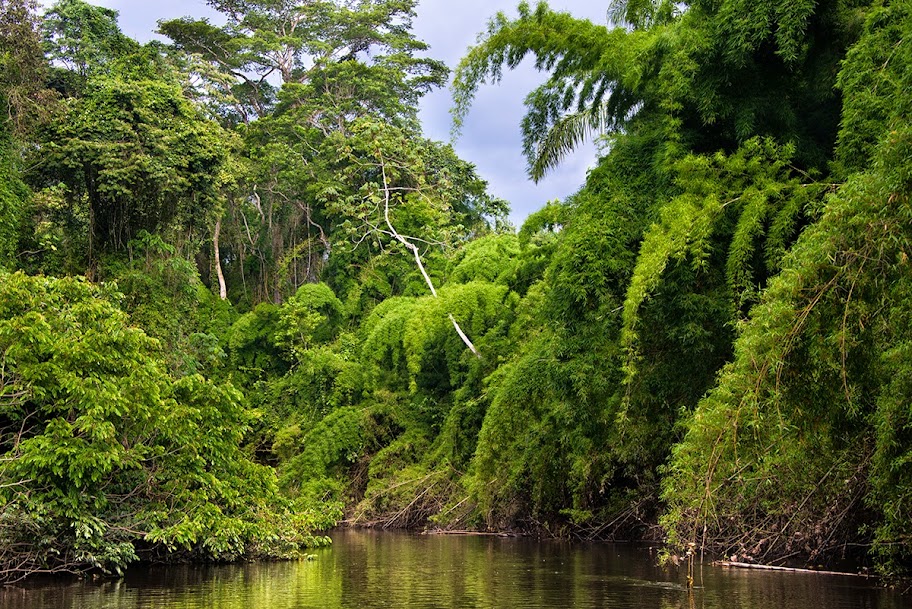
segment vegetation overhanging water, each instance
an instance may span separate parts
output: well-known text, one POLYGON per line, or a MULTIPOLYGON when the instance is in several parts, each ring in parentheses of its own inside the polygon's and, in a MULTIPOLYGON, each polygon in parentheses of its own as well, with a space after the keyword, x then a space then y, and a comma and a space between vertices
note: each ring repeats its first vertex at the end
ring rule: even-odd
POLYGON ((159 23, 165 41, 141 44, 119 31, 116 12, 78 0, 61 0, 41 12, 35 0, 0 0, 0 395, 0 584, 42 573, 121 574, 130 564, 295 557, 329 542, 320 532, 341 521, 385 527, 528 531, 561 538, 663 540, 667 562, 708 553, 750 562, 829 566, 846 560, 869 566, 890 581, 912 570, 912 0, 620 0, 609 3, 607 26, 522 2, 515 15, 496 14, 452 74, 410 30, 416 0, 210 0, 222 23, 188 17, 159 23), (475 93, 529 56, 549 79, 530 94, 522 126, 530 178, 539 179, 587 136, 600 140, 603 153, 575 195, 543 206, 517 230, 505 221, 507 208, 450 145, 423 137, 417 111, 420 97, 451 82, 456 130, 466 121, 475 93))

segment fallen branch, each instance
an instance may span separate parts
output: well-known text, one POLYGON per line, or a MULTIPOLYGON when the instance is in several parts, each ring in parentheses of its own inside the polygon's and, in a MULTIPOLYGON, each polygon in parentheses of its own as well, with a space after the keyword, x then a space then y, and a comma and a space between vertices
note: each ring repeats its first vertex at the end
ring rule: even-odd
POLYGON ((794 568, 768 565, 728 561, 714 561, 712 565, 728 568, 749 569, 812 574, 823 575, 833 575, 859 577, 869 578, 873 576, 862 573, 858 573, 818 570, 802 568, 794 568))
POLYGON ((433 529, 425 531, 421 534, 432 535, 448 535, 471 536, 500 537, 520 537, 516 534, 503 532, 490 532, 466 530, 433 529))

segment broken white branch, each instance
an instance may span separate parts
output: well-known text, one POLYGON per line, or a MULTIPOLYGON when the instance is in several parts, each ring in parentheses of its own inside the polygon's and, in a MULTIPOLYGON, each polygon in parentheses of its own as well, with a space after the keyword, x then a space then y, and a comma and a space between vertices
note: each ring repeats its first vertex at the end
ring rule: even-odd
MULTIPOLYGON (((433 296, 437 299, 438 295, 433 283, 426 270, 421 259, 419 250, 417 246, 398 233, 392 224, 389 216, 390 198, 390 188, 388 184, 385 168, 385 165, 381 158, 381 169, 383 182, 384 196, 384 218, 391 235, 413 253, 418 267, 428 286, 433 296)), ((474 345, 461 328, 453 315, 448 313, 449 318, 459 336, 464 343, 476 357, 481 358, 480 354, 474 345)))

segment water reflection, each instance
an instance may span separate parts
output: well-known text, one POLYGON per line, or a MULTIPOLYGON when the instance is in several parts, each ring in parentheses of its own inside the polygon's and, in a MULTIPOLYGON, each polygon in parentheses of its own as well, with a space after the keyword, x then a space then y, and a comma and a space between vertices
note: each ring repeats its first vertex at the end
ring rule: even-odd
POLYGON ((0 590, 0 607, 7 609, 73 609, 104 608, 133 609, 320 609, 399 607, 422 609, 447 608, 501 608, 724 609, 890 609, 912 605, 891 591, 877 589, 856 578, 702 568, 702 589, 688 591, 684 572, 659 568, 651 548, 601 544, 578 544, 484 537, 425 536, 345 530, 334 535, 334 547, 318 551, 314 561, 238 565, 215 567, 164 567, 134 570, 123 580, 111 582, 44 583, 0 590))

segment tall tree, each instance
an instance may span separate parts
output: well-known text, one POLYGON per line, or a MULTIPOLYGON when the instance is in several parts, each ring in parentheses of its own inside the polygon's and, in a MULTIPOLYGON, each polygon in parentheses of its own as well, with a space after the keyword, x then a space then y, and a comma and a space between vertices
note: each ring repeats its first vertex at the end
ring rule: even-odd
POLYGON ((225 160, 225 135, 217 124, 204 118, 185 96, 175 78, 160 74, 148 64, 156 61, 154 50, 148 49, 132 59, 140 69, 128 65, 109 75, 93 75, 88 79, 85 93, 71 103, 67 120, 56 123, 47 135, 32 179, 40 186, 65 183, 71 206, 86 206, 89 216, 89 258, 93 259, 100 253, 125 249, 140 230, 163 231, 179 227, 174 236, 208 241, 209 214, 216 198, 221 169, 225 160))
POLYGON ((230 115, 245 122, 266 115, 274 101, 278 85, 314 83, 317 79, 326 90, 349 91, 350 83, 343 79, 334 81, 324 78, 325 72, 352 62, 384 72, 392 68, 406 81, 399 84, 385 83, 398 98, 413 102, 431 87, 441 85, 446 76, 446 69, 439 61, 415 57, 416 52, 426 50, 427 45, 417 40, 410 31, 414 8, 414 0, 362 0, 352 3, 327 1, 303 2, 292 0, 209 0, 208 4, 226 16, 228 23, 221 27, 212 26, 208 21, 186 18, 161 22, 160 31, 172 39, 179 49, 199 55, 236 80, 230 85, 234 103, 230 115))
POLYGON ((42 17, 42 28, 45 48, 49 59, 62 65, 53 71, 53 84, 67 93, 81 92, 90 75, 107 73, 115 61, 138 50, 139 45, 121 32, 117 23, 118 11, 93 5, 81 0, 59 0, 42 17))
POLYGON ((40 34, 40 20, 37 14, 37 4, 32 0, 3 0, 0 4, 0 197, 0 265, 12 265, 19 234, 20 224, 25 214, 29 192, 21 176, 23 151, 30 149, 29 143, 36 131, 49 122, 59 109, 57 95, 46 87, 48 64, 43 52, 40 34))
MULTIPOLYGON (((239 263, 227 266, 228 275, 253 288, 249 293, 253 300, 282 301, 303 283, 318 280, 340 235, 336 232, 348 219, 332 210, 333 201, 346 195, 345 186, 333 178, 342 170, 338 158, 348 158, 343 138, 351 135, 351 126, 361 119, 381 120, 407 130, 421 140, 417 119, 417 101, 429 90, 446 82, 447 70, 440 62, 417 56, 428 47, 410 32, 415 3, 410 0, 365 0, 354 3, 270 1, 247 2, 214 1, 209 4, 226 15, 228 23, 220 28, 201 20, 181 19, 161 23, 161 31, 173 39, 177 48, 207 60, 225 80, 211 82, 231 85, 220 93, 227 104, 219 109, 226 121, 245 123, 244 134, 248 160, 244 162, 235 193, 231 193, 220 246, 224 257, 239 263)), ((467 230, 477 230, 482 207, 488 203, 473 172, 462 166, 467 230)), ((437 154, 444 166, 458 167, 455 157, 437 154)))
POLYGON ((0 4, 0 78, 0 96, 4 105, 4 120, 10 132, 22 138, 37 123, 47 119, 54 105, 54 96, 46 87, 48 64, 43 52, 39 28, 41 23, 37 15, 37 3, 33 0, 3 0, 0 4))

